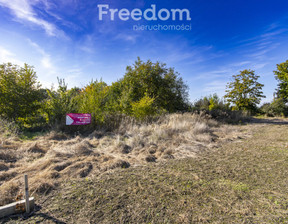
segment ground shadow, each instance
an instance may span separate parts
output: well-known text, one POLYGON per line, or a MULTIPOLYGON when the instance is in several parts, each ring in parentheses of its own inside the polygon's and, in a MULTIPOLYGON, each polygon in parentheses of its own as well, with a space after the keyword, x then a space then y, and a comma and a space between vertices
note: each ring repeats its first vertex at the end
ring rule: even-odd
POLYGON ((259 124, 269 124, 284 125, 288 125, 288 120, 283 118, 251 118, 248 123, 259 124))
POLYGON ((21 214, 8 216, 4 218, 0 219, 0 222, 3 224, 8 223, 13 221, 16 222, 27 221, 31 221, 34 223, 41 223, 48 220, 53 222, 56 224, 66 224, 66 222, 64 222, 46 213, 44 213, 40 212, 40 211, 42 207, 38 205, 35 205, 35 210, 30 214, 29 215, 25 214, 21 214))

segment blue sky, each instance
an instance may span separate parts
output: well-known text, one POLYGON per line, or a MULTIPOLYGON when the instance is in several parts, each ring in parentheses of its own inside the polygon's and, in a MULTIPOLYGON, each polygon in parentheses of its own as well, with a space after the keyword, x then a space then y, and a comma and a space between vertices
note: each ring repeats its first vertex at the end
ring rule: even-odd
MULTIPOLYGON (((231 80, 232 75, 244 69, 253 69, 260 77, 259 81, 266 86, 262 89, 267 97, 263 102, 271 101, 277 84, 273 74, 276 65, 288 59, 288 1, 284 0, 195 0, 187 1, 181 0, 175 1, 169 0, 163 1, 99 0, 95 1, 83 0, 0 0, 0 63, 11 62, 20 65, 27 63, 34 66, 39 80, 44 87, 51 87, 52 83, 57 84, 57 77, 64 78, 70 87, 76 86, 83 87, 92 80, 101 78, 109 84, 124 76, 127 65, 132 65, 138 56, 143 60, 160 61, 175 69, 188 84, 191 101, 210 94, 216 93, 223 97, 227 82, 231 80), (141 20, 136 21, 130 16, 128 20, 122 21, 116 12, 113 22, 109 13, 100 20, 99 16, 100 12, 99 5, 108 5, 109 9, 126 9, 131 13, 133 9, 139 9, 143 12, 155 5, 157 21, 148 21, 142 16, 141 20), (174 9, 189 9, 191 20, 184 13, 182 21, 176 16, 174 21, 171 16, 164 21, 157 17, 157 12, 162 9, 166 9, 170 12, 174 9), (190 30, 135 30, 135 26, 172 25, 183 25, 189 26, 190 30)), ((164 11, 162 17, 167 16, 164 11)))

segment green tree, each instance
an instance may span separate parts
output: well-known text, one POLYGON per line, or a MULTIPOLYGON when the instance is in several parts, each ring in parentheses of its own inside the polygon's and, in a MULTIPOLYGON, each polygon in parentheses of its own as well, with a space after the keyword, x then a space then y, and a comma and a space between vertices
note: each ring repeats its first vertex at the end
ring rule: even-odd
POLYGON ((261 98, 265 98, 262 91, 261 90, 264 85, 259 83, 257 80, 258 80, 259 76, 255 75, 254 71, 252 70, 243 70, 237 75, 233 75, 233 81, 229 82, 227 85, 226 90, 227 94, 224 97, 228 102, 233 104, 233 109, 236 110, 242 110, 247 111, 254 112, 257 110, 257 106, 260 102, 261 98))
POLYGON ((22 121, 25 123, 27 119, 37 115, 39 111, 41 97, 39 93, 40 84, 37 82, 37 78, 36 73, 33 69, 33 67, 26 64, 22 67, 17 66, 10 63, 5 63, 0 65, 0 116, 18 122, 22 121))
POLYGON ((80 95, 77 99, 79 102, 79 112, 82 113, 91 113, 93 117, 94 121, 96 121, 97 124, 101 123, 102 125, 105 121, 105 117, 107 110, 108 95, 109 87, 106 83, 101 80, 99 81, 95 80, 97 81, 92 81, 90 84, 83 88, 83 90, 80 95))
POLYGON ((187 91, 188 87, 179 76, 178 72, 175 72, 173 68, 167 68, 165 64, 159 63, 160 62, 153 63, 149 60, 146 62, 141 61, 139 57, 133 66, 127 66, 126 73, 123 79, 119 80, 121 87, 121 92, 119 98, 120 109, 122 107, 122 111, 128 114, 132 114, 132 102, 138 102, 145 96, 149 97, 150 99, 154 99, 153 104, 155 107, 162 111, 165 110, 169 112, 183 111, 188 108, 188 95, 187 91))
POLYGON ((278 80, 279 84, 278 82, 277 97, 278 98, 284 98, 282 99, 286 102, 288 102, 288 60, 285 60, 287 61, 279 64, 277 64, 277 70, 275 71, 274 72, 276 80, 278 80))
POLYGON ((209 109, 210 101, 207 96, 204 97, 197 100, 196 101, 193 106, 194 110, 200 110, 200 111, 204 110, 208 111, 209 109))
POLYGON ((59 79, 58 77, 58 88, 56 91, 52 88, 51 90, 47 90, 47 95, 48 95, 45 102, 43 110, 47 117, 48 122, 53 125, 58 124, 63 124, 65 119, 65 114, 68 113, 73 113, 77 112, 77 106, 78 108, 77 101, 74 99, 79 95, 80 89, 76 88, 73 88, 69 90, 68 89, 64 79, 59 79))
POLYGON ((209 97, 210 98, 209 103, 209 109, 210 111, 215 110, 228 110, 229 108, 229 106, 223 102, 223 100, 219 98, 217 94, 214 94, 209 97))
POLYGON ((105 107, 106 111, 112 114, 113 113, 123 113, 123 105, 120 104, 124 102, 124 100, 121 101, 121 96, 121 95, 123 92, 123 85, 121 81, 116 81, 118 82, 113 82, 112 85, 107 87, 107 90, 105 98, 106 99, 105 102, 106 103, 105 107))

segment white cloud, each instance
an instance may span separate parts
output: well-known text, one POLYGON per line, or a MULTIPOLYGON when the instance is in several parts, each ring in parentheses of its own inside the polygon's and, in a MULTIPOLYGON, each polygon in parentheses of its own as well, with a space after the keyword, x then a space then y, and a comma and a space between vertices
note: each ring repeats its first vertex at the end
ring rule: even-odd
POLYGON ((276 36, 285 32, 287 32, 287 29, 280 29, 272 32, 268 32, 261 35, 261 38, 266 38, 266 39, 276 36))
MULTIPOLYGON (((216 70, 206 71, 204 72, 199 74, 191 79, 189 79, 194 81, 199 80, 209 80, 213 79, 215 80, 216 78, 223 79, 223 78, 227 79, 231 77, 235 74, 238 74, 240 70, 251 68, 255 70, 263 68, 266 64, 264 63, 253 64, 253 62, 244 60, 245 61, 240 61, 228 64, 224 66, 220 66, 215 69, 216 70)), ((223 88, 221 87, 224 82, 217 82, 213 81, 205 85, 205 91, 210 92, 208 91, 218 90, 222 90, 223 88)), ((225 84, 224 87, 226 86, 225 84)))
POLYGON ((66 72, 70 74, 71 74, 71 73, 75 75, 81 75, 82 74, 82 70, 79 68, 73 68, 71 69, 70 69, 66 72))
POLYGON ((252 69, 255 70, 261 69, 265 67, 267 64, 268 63, 259 63, 261 64, 256 64, 252 65, 252 69))
POLYGON ((251 61, 244 61, 240 62, 237 62, 233 64, 229 65, 232 67, 240 67, 244 65, 246 65, 251 63, 251 61))
POLYGON ((44 57, 41 59, 41 63, 43 67, 48 68, 52 68, 53 66, 51 62, 50 57, 44 57))
POLYGON ((78 48, 82 51, 87 52, 85 53, 91 54, 95 53, 95 50, 93 48, 86 46, 81 46, 78 48))
POLYGON ((272 44, 269 46, 265 46, 264 48, 263 44, 260 49, 261 50, 257 50, 257 49, 256 47, 256 51, 254 51, 250 50, 250 53, 245 56, 256 59, 258 59, 258 61, 262 61, 267 60, 268 54, 269 53, 280 45, 279 43, 274 43, 276 44, 272 44))
POLYGON ((96 50, 95 43, 98 41, 96 40, 94 35, 85 35, 77 44, 77 46, 80 50, 85 52, 89 54, 91 54, 95 53, 95 48, 96 50))
POLYGON ((118 34, 115 38, 116 39, 124 40, 130 42, 134 44, 134 42, 135 44, 138 37, 138 35, 134 34, 129 34, 122 33, 118 34))
POLYGON ((22 65, 25 63, 20 60, 16 58, 15 54, 4 48, 5 47, 0 46, 0 61, 1 63, 5 63, 10 62, 14 64, 22 65))
POLYGON ((62 35, 62 31, 59 31, 54 24, 48 22, 38 17, 36 12, 34 11, 33 6, 40 2, 37 0, 0 0, 0 6, 4 7, 9 8, 19 22, 24 23, 28 22, 28 23, 36 25, 40 27, 45 30, 46 33, 51 36, 58 36, 62 35))
POLYGON ((209 83, 205 84, 204 90, 203 91, 208 93, 215 92, 224 92, 225 88, 226 90, 227 81, 225 81, 217 80, 213 81, 209 83))
POLYGON ((41 54, 42 58, 41 59, 41 64, 44 68, 48 69, 52 69, 55 67, 52 64, 51 60, 51 56, 44 51, 38 44, 34 42, 29 39, 27 40, 30 45, 33 46, 33 47, 37 52, 41 54))

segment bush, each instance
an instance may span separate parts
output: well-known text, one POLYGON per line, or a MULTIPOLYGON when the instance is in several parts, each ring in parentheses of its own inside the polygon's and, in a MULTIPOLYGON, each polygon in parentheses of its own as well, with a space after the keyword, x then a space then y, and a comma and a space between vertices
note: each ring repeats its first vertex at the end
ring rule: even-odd
POLYGON ((238 123, 247 120, 250 115, 248 111, 245 112, 241 111, 233 111, 231 107, 220 98, 216 95, 218 94, 214 94, 209 96, 198 100, 193 104, 191 108, 192 112, 201 113, 205 112, 204 113, 208 114, 212 118, 218 121, 229 123, 238 123))
POLYGON ((225 103, 222 99, 219 98, 217 94, 214 94, 207 97, 205 97, 196 101, 192 107, 192 110, 195 111, 206 111, 221 110, 223 111, 230 110, 230 109, 229 105, 225 103))
POLYGON ((81 93, 77 98, 78 104, 78 109, 79 113, 91 113, 92 115, 92 121, 94 125, 101 125, 105 123, 105 119, 106 113, 110 113, 108 109, 107 111, 106 104, 108 100, 108 94, 109 86, 104 82, 101 80, 99 81, 95 80, 97 81, 92 82, 88 85, 84 87, 81 93))
POLYGON ((142 120, 146 117, 148 116, 152 116, 156 114, 157 112, 156 107, 155 109, 154 103, 155 99, 150 97, 146 95, 142 99, 137 102, 134 102, 130 105, 132 105, 132 115, 136 118, 142 120))
POLYGON ((18 121, 22 125, 28 123, 25 121, 31 120, 39 114, 41 96, 39 88, 40 88, 40 84, 37 81, 37 76, 32 67, 26 64, 22 67, 9 63, 5 64, 5 63, 0 65, 0 116, 4 117, 5 119, 12 120, 17 123, 18 121))
POLYGON ((53 126, 61 126, 65 125, 65 117, 66 113, 72 113, 77 112, 77 104, 75 100, 75 97, 79 94, 80 90, 77 88, 73 88, 70 90, 67 89, 67 84, 66 84, 64 79, 59 79, 58 77, 58 83, 59 85, 57 90, 56 91, 52 89, 50 90, 46 90, 48 95, 43 107, 43 111, 46 116, 46 119, 49 124, 53 126))
POLYGON ((260 109, 261 112, 267 116, 271 117, 280 116, 284 117, 288 116, 288 107, 286 104, 284 99, 283 98, 273 99, 272 103, 267 103, 263 104, 261 108, 260 109))
POLYGON ((10 136, 14 136, 18 135, 20 131, 19 127, 15 122, 6 120, 7 119, 0 118, 0 135, 10 136))
POLYGON ((244 122, 248 120, 249 120, 251 113, 250 115, 249 111, 241 111, 223 110, 211 110, 213 111, 208 111, 207 114, 208 114, 214 119, 221 122, 230 123, 234 124, 244 122))

